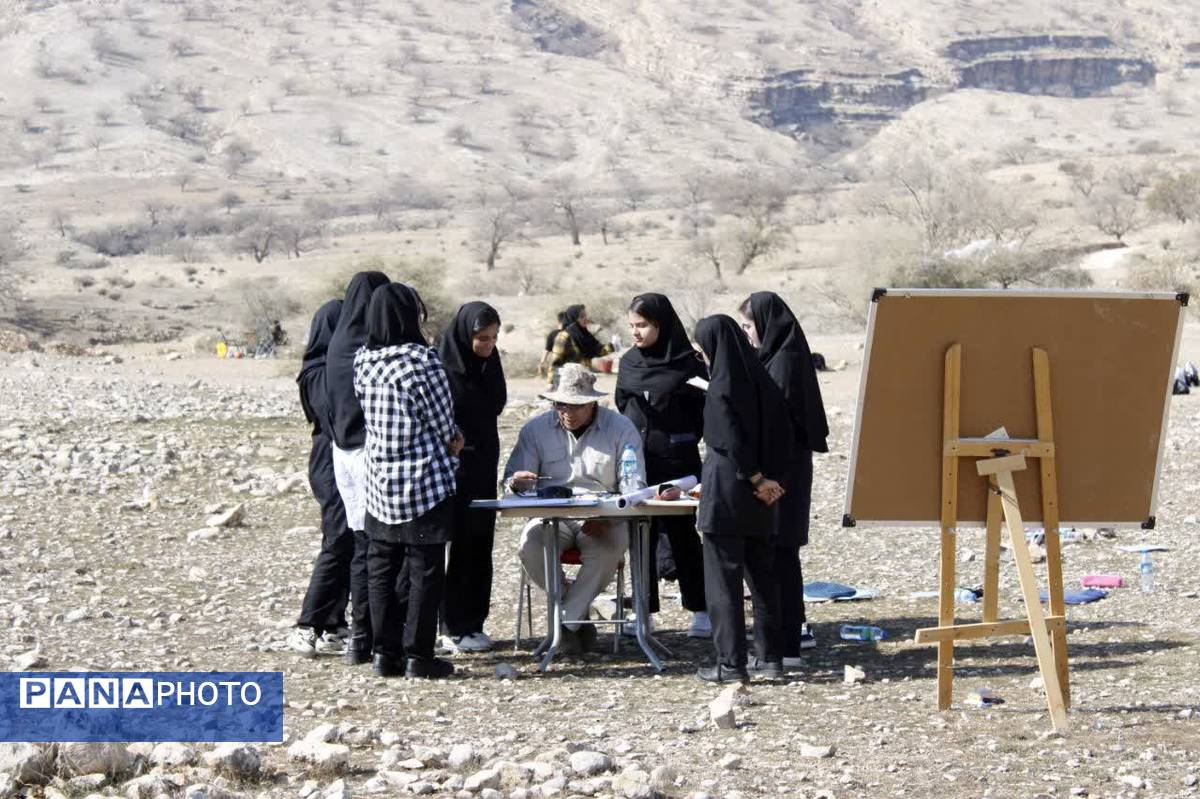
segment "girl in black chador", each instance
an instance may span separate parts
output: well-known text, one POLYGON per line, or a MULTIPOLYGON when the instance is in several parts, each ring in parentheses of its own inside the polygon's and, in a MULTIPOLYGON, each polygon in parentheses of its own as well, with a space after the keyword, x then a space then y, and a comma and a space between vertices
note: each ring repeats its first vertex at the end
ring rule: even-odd
POLYGON ((444 646, 455 651, 488 651, 494 643, 483 631, 490 604, 493 571, 492 560, 496 512, 469 508, 471 500, 496 498, 500 447, 497 423, 507 399, 505 378, 497 343, 501 322, 495 308, 483 302, 470 302, 459 308, 454 319, 440 339, 438 348, 452 391, 455 420, 466 441, 460 456, 454 505, 453 531, 446 577, 446 596, 443 609, 444 646))

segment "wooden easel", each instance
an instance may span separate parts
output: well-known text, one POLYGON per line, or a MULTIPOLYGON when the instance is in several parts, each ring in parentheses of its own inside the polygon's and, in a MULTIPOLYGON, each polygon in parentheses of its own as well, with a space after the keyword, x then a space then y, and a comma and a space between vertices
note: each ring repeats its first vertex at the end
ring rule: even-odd
POLYGON ((943 454, 938 627, 917 630, 915 643, 938 643, 938 706, 944 710, 951 706, 953 677, 953 646, 955 641, 1027 634, 1032 637, 1054 730, 1063 731, 1067 725, 1066 709, 1070 704, 1057 487, 1048 355, 1036 347, 1032 352, 1037 428, 1037 439, 960 438, 960 391, 962 367, 961 344, 954 344, 946 351, 943 417, 943 454), (976 471, 989 479, 981 623, 955 625, 954 610, 958 481, 959 459, 977 458, 976 471), (1043 526, 1045 532, 1050 616, 1043 613, 1012 474, 1026 468, 1026 458, 1037 458, 1040 465, 1043 526), (1017 568, 1027 616, 1025 620, 1001 621, 997 620, 1001 525, 1006 526, 1017 568))

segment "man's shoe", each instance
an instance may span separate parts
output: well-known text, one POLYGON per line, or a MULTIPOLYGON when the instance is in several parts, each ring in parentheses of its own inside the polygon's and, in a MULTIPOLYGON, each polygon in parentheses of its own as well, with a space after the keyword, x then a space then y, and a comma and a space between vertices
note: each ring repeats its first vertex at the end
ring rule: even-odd
POLYGON ((805 659, 799 656, 793 657, 786 656, 782 658, 782 665, 785 670, 790 670, 801 669, 807 665, 805 659))
POLYGON ((697 671, 697 677, 703 681, 713 683, 732 683, 736 682, 745 683, 749 682, 749 676, 746 671, 728 667, 718 664, 710 667, 703 667, 697 671))
POLYGON ((389 677, 400 677, 406 675, 404 664, 398 660, 382 654, 375 654, 373 660, 373 671, 376 676, 388 678, 389 677))
POLYGON ((817 641, 807 622, 801 624, 800 645, 800 650, 813 649, 817 647, 817 641))
POLYGON ((286 643, 289 648, 306 658, 314 658, 317 653, 317 635, 314 629, 310 627, 296 626, 289 634, 286 643))
POLYGON ((443 679, 454 675, 455 671, 454 665, 446 660, 434 657, 426 658, 409 657, 407 661, 404 676, 411 679, 443 679))
POLYGON ((712 635, 712 626, 711 619, 708 613, 704 611, 700 611, 693 614, 692 620, 687 634, 689 638, 706 639, 711 639, 712 635))
POLYGON ((326 631, 318 638, 315 644, 315 650, 317 654, 330 655, 344 655, 347 649, 347 634, 345 630, 337 630, 335 631, 326 631))
POLYGON ((372 662, 372 647, 368 642, 360 638, 352 638, 348 640, 344 656, 344 659, 347 664, 353 666, 361 665, 372 662))
POLYGON ((755 657, 750 659, 747 671, 753 677, 769 680, 781 680, 784 676, 783 664, 779 661, 763 661, 755 657))

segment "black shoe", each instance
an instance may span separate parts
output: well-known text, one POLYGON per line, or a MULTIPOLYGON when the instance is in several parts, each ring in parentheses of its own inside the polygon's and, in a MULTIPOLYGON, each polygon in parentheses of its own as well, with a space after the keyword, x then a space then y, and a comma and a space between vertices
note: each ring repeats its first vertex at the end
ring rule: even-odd
POLYGON ((731 683, 736 682, 749 683, 749 676, 744 669, 735 669, 717 664, 710 667, 703 667, 697 671, 697 677, 705 682, 716 683, 731 683))
POLYGON ((582 642, 580 635, 580 630, 572 630, 564 626, 561 630, 559 648, 558 646, 557 654, 568 657, 581 655, 583 651, 582 642))
POLYGON ((801 624, 801 630, 799 644, 801 650, 817 648, 817 641, 808 623, 806 622, 801 624))
POLYGON ((434 657, 424 658, 408 657, 404 676, 411 679, 442 679, 455 675, 455 666, 449 661, 434 657))
POLYGON ((594 651, 597 638, 597 631, 595 625, 587 624, 581 624, 576 632, 579 640, 581 654, 594 651))
POLYGON ((371 645, 359 638, 350 638, 347 642, 344 657, 345 662, 350 666, 361 665, 372 662, 372 649, 371 645))
POLYGON ((750 659, 747 671, 753 677, 770 680, 782 680, 784 676, 783 666, 781 661, 763 661, 755 657, 750 659))
POLYGON ((373 660, 373 671, 375 675, 382 677, 396 677, 405 676, 405 669, 401 661, 382 654, 375 654, 373 660))

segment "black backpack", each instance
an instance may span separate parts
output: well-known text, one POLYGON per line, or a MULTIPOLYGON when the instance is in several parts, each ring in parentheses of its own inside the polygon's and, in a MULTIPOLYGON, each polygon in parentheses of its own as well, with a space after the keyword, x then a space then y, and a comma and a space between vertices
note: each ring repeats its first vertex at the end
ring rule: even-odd
POLYGON ((827 369, 826 359, 821 353, 813 352, 811 356, 814 369, 819 372, 826 371, 827 369))

